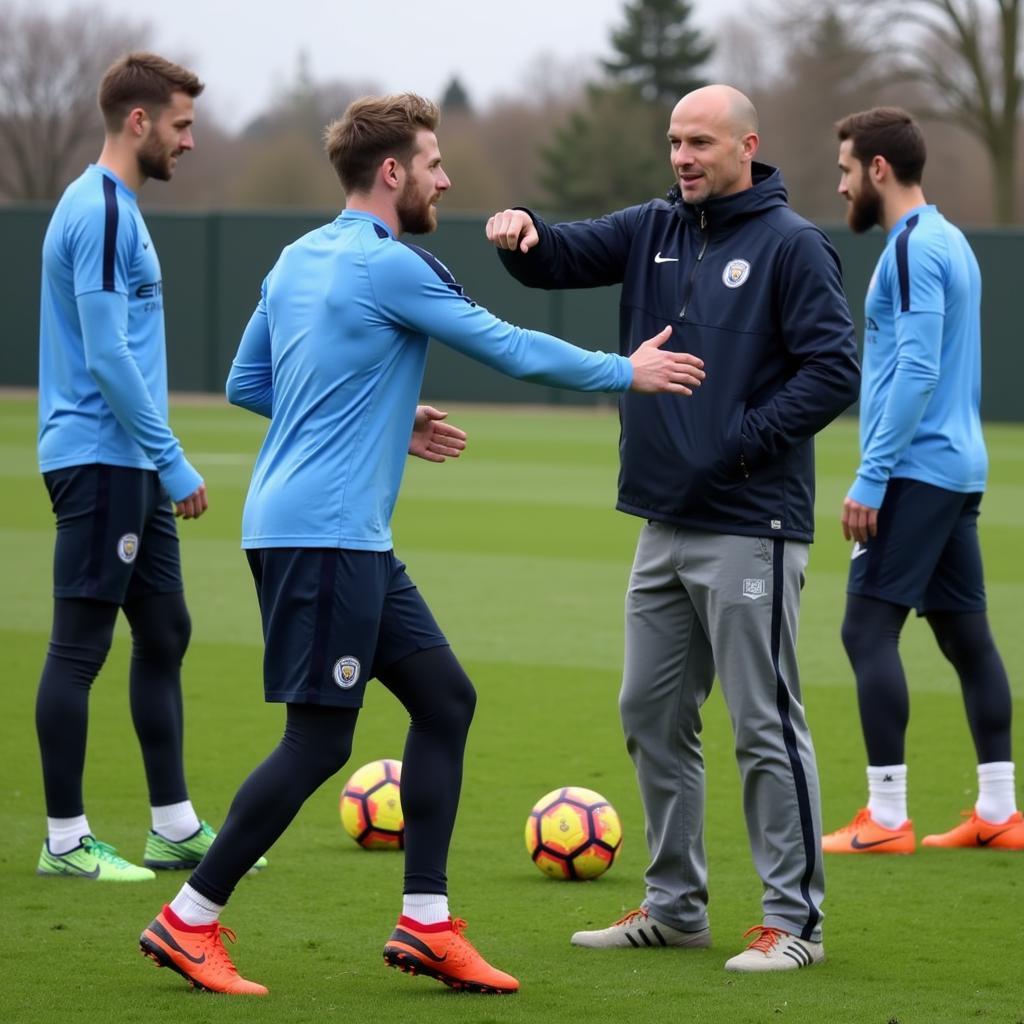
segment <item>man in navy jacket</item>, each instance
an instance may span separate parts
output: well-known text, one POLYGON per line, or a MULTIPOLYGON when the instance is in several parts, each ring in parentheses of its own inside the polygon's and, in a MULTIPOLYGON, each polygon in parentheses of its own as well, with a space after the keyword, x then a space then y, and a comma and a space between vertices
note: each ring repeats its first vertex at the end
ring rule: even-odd
POLYGON ((677 183, 668 196, 590 220, 550 226, 526 209, 505 210, 488 220, 487 231, 509 273, 530 287, 563 288, 621 284, 620 350, 624 355, 666 324, 674 328, 669 345, 703 358, 706 377, 699 394, 682 403, 672 395, 622 398, 618 509, 644 518, 626 600, 625 663, 620 705, 627 746, 637 770, 651 856, 643 905, 606 929, 575 933, 573 944, 588 947, 709 946, 703 825, 704 787, 700 711, 717 672, 733 723, 751 850, 764 885, 763 919, 750 946, 725 964, 732 971, 789 970, 823 961, 821 833, 817 770, 801 699, 795 648, 800 593, 813 531, 814 471, 813 437, 856 398, 859 380, 855 338, 836 254, 823 232, 790 210, 780 172, 754 160, 759 142, 756 111, 743 93, 717 84, 691 92, 676 104, 669 125, 670 161, 677 183))

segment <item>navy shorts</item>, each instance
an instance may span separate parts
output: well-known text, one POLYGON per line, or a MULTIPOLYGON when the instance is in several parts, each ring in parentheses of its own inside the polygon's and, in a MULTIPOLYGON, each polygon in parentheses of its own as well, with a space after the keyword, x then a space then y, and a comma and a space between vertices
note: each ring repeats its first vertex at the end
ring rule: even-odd
POLYGON ((56 538, 53 575, 55 598, 87 598, 122 605, 153 594, 182 592, 183 588, 178 535, 170 500, 155 471, 102 464, 90 464, 47 471, 43 475, 56 519, 56 538))
POLYGON ((965 613, 987 610, 982 561, 977 525, 982 495, 956 492, 908 478, 890 479, 879 513, 877 534, 866 545, 854 544, 847 593, 883 600, 902 607, 916 608, 918 615, 942 611, 965 613))
POLYGON ((343 549, 268 548, 246 550, 260 605, 264 639, 264 689, 267 702, 304 703, 361 708, 367 681, 416 651, 448 644, 423 598, 392 551, 380 552, 343 549))

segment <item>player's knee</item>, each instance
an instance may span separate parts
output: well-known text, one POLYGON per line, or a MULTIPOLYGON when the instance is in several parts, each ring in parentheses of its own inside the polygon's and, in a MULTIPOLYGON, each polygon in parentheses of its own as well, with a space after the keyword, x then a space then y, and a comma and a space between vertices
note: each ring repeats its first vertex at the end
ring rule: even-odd
POLYGON ((965 670, 989 657, 996 647, 985 616, 967 616, 929 616, 929 621, 941 652, 952 665, 959 670, 965 670))
POLYGON ((844 618, 841 628, 841 640, 851 662, 855 664, 859 658, 870 652, 873 644, 878 642, 878 635, 866 625, 864 621, 856 616, 848 615, 844 618))
POLYGON ((324 781, 332 776, 342 769, 350 758, 352 749, 352 732, 347 732, 340 734, 336 734, 317 751, 322 755, 319 760, 320 775, 324 781))
POLYGON ((460 671, 457 677, 453 679, 450 691, 449 714, 453 725, 462 732, 468 732, 475 713, 477 698, 477 694, 474 686, 466 674, 460 671))
POLYGON ((661 718, 661 713, 639 689, 624 687, 619 697, 619 712, 623 730, 628 742, 633 738, 646 736, 661 718))
POLYGON ((153 663, 179 665, 183 659, 189 645, 192 627, 190 614, 181 595, 166 595, 167 599, 151 603, 144 614, 131 617, 133 648, 133 657, 153 663))

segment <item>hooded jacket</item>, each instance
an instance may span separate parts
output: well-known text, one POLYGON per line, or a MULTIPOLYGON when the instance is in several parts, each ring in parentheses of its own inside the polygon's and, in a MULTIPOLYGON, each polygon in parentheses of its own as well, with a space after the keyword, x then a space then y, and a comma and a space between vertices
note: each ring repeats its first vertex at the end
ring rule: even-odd
POLYGON ((505 268, 524 285, 549 289, 578 288, 622 284, 618 343, 624 356, 669 324, 674 331, 664 348, 691 353, 703 359, 706 378, 694 395, 625 393, 620 400, 620 464, 618 509, 644 518, 721 533, 812 541, 814 494, 814 436, 857 398, 859 379, 855 334, 843 288, 839 258, 822 230, 791 210, 779 170, 754 162, 752 187, 696 206, 682 202, 678 192, 592 220, 549 225, 530 210, 541 241, 528 252, 498 250, 505 268))

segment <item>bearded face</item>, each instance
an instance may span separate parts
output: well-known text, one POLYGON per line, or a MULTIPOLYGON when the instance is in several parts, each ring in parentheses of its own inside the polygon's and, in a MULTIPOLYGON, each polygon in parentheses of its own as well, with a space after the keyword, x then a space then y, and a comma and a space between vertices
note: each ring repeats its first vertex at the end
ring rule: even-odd
POLYGON ((183 150, 169 144, 155 133, 152 133, 137 153, 138 167, 145 177, 163 181, 171 180, 177 160, 183 150))
POLYGON ((854 190, 849 190, 848 195, 847 223, 854 233, 864 233, 881 222, 882 210, 882 199, 869 177, 868 168, 862 166, 859 186, 854 190))
POLYGON ((435 230, 437 225, 437 215, 434 203, 437 197, 432 181, 425 182, 410 174, 403 187, 396 206, 401 233, 416 234, 426 234, 435 230))

